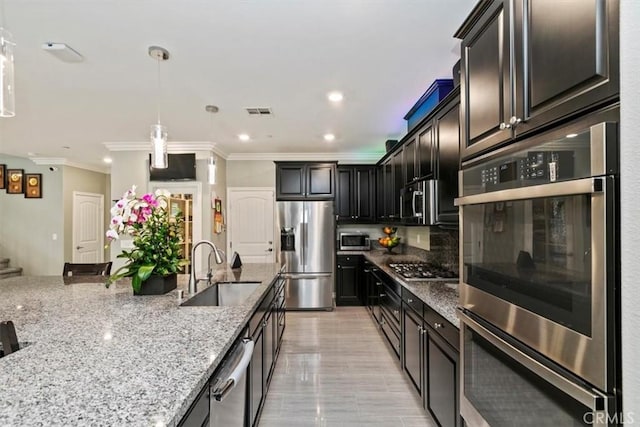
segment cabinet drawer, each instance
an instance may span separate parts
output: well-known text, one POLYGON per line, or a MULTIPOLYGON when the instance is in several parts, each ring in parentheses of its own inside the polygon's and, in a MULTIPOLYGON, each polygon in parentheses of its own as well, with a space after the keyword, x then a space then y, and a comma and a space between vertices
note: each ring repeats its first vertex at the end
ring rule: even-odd
POLYGON ((386 312, 383 312, 381 318, 380 324, 383 332, 396 355, 399 360, 400 358, 400 344, 399 331, 393 326, 393 322, 388 319, 386 312))
POLYGON ((364 257, 361 255, 338 255, 337 258, 337 263, 342 265, 355 266, 359 266, 364 257))
POLYGON ((402 290, 402 301, 412 308, 419 316, 423 317, 423 302, 409 291, 405 287, 402 290))
POLYGON ((385 309, 389 317, 389 320, 393 321, 398 329, 400 329, 400 322, 401 316, 400 311, 401 305, 399 296, 386 284, 383 284, 382 291, 380 298, 380 303, 384 310, 385 309))
POLYGON ((431 308, 425 305, 424 308, 424 317, 426 325, 447 341, 452 347, 459 351, 460 344, 459 341, 459 329, 446 320, 431 308))

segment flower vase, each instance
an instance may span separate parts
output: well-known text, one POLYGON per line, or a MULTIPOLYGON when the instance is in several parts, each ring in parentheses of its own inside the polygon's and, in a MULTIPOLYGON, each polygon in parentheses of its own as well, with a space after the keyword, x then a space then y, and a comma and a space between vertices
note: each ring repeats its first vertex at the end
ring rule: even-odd
POLYGON ((142 282, 141 287, 139 292, 134 291, 134 295, 159 295, 164 294, 172 290, 177 288, 177 273, 164 276, 158 275, 152 275, 146 280, 142 282))

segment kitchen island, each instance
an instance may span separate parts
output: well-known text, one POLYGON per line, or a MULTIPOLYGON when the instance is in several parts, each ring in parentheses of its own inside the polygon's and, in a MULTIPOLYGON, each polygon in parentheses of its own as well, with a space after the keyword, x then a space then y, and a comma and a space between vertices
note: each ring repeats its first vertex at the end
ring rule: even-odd
MULTIPOLYGON (((23 276, 0 281, 0 320, 13 320, 22 349, 0 359, 0 426, 45 425, 174 426, 178 424, 244 328, 280 270, 278 264, 247 264, 240 270, 221 269, 215 273, 214 281, 256 281, 262 283, 242 305, 223 307, 180 307, 176 290, 160 296, 134 296, 129 284, 119 282, 108 289, 101 283, 71 283, 58 276, 35 277, 23 276)), ((178 289, 184 290, 186 299, 187 281, 185 276, 179 280, 178 289)))

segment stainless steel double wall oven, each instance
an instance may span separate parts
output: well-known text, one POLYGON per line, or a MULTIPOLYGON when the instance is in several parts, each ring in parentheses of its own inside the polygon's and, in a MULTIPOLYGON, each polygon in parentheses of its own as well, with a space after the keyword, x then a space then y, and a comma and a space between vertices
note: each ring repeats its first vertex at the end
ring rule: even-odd
POLYGON ((461 254, 460 313, 462 333, 461 412, 468 424, 497 426, 522 425, 541 426, 614 425, 620 422, 617 412, 619 389, 617 313, 619 208, 618 143, 618 110, 614 109, 572 123, 465 163, 460 173, 460 196, 456 202, 461 208, 461 254))

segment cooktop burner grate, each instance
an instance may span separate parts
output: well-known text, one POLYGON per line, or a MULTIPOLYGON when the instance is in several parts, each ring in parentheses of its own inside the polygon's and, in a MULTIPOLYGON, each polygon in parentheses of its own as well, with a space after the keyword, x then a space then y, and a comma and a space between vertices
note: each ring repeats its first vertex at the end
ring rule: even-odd
POLYGON ((437 280, 446 279, 454 279, 458 278, 457 272, 452 271, 438 265, 429 263, 392 263, 388 265, 395 272, 406 280, 422 280, 439 279, 437 280))

